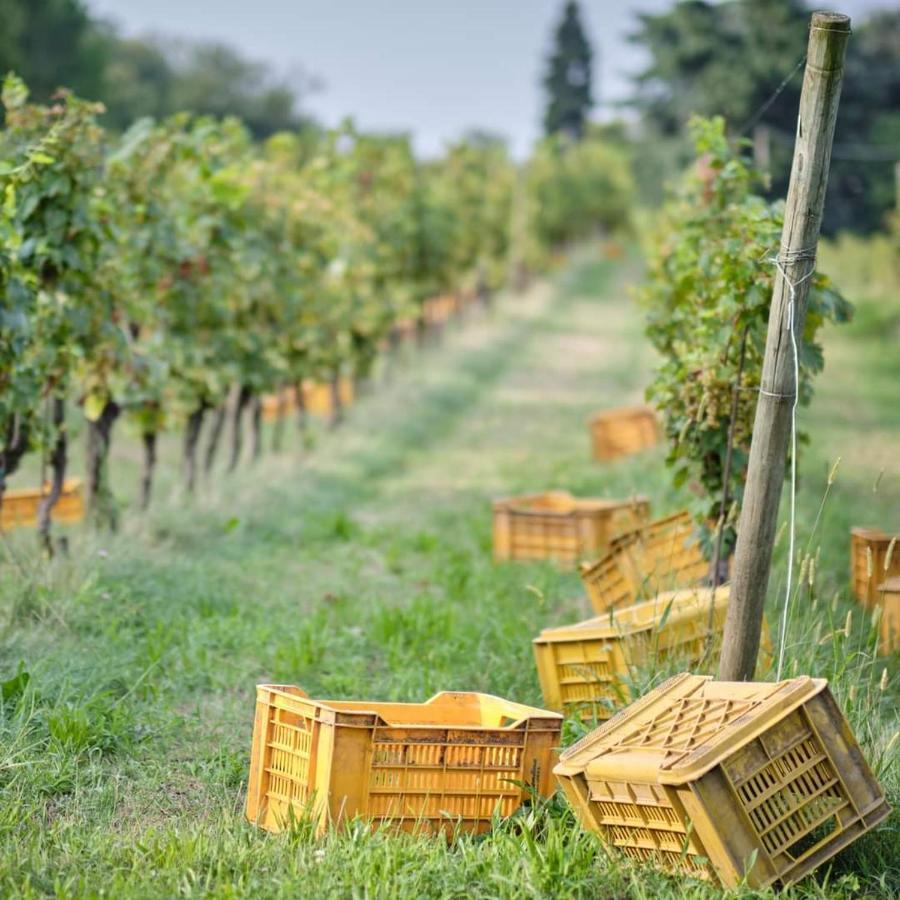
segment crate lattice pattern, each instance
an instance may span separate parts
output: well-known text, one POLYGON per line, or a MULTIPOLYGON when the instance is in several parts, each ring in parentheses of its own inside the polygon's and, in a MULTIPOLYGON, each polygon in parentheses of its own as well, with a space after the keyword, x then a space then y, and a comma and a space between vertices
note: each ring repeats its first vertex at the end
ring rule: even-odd
POLYGON ((538 513, 526 514, 520 512, 510 517, 510 533, 514 559, 538 559, 551 558, 567 562, 574 561, 579 555, 579 522, 574 518, 556 518, 538 513))
MULTIPOLYGON (((840 826, 838 814, 852 805, 803 709, 799 709, 722 762, 722 769, 768 856, 786 856, 788 865, 800 860, 825 844, 840 826)), ((708 876, 705 865, 697 859, 705 856, 702 844, 690 832, 660 785, 640 785, 650 795, 640 796, 635 785, 608 782, 592 786, 592 799, 606 839, 634 860, 654 860, 665 868, 708 876)), ((680 698, 673 708, 623 739, 619 747, 624 751, 644 748, 683 754, 700 745, 728 723, 750 713, 761 701, 711 700, 680 698)))
POLYGON ((286 809, 293 803, 302 808, 311 801, 310 782, 310 766, 314 720, 298 716, 299 721, 296 725, 282 719, 283 712, 276 708, 273 712, 271 737, 269 744, 271 750, 270 763, 265 770, 269 773, 268 798, 286 809))
POLYGON ((681 697, 674 700, 670 709, 623 738, 618 745, 621 750, 642 749, 665 751, 669 754, 681 755, 695 748, 739 717, 751 713, 754 708, 760 705, 761 701, 733 699, 722 699, 712 700, 704 698, 681 697))
POLYGON ((510 815, 520 803, 520 789, 513 782, 521 778, 522 755, 524 751, 524 735, 509 734, 511 741, 505 744, 491 743, 460 744, 453 738, 435 741, 433 732, 426 742, 398 740, 390 730, 374 734, 375 747, 369 784, 370 812, 373 817, 396 820, 440 817, 446 815, 468 819, 490 818, 496 811, 505 816, 510 815))
POLYGON ((749 763, 753 766, 749 774, 741 776, 736 770, 736 760, 725 760, 723 768, 766 851, 773 857, 786 853, 794 860, 812 850, 839 826, 834 815, 851 803, 804 712, 798 710, 736 754, 742 769, 749 763), (811 842, 804 840, 831 821, 831 826, 811 842))
POLYGON ((693 525, 689 512, 683 511, 623 533, 611 541, 608 553, 594 564, 582 569, 582 578, 597 611, 631 604, 643 597, 651 597, 663 591, 699 584, 708 575, 708 565, 693 534, 693 525))

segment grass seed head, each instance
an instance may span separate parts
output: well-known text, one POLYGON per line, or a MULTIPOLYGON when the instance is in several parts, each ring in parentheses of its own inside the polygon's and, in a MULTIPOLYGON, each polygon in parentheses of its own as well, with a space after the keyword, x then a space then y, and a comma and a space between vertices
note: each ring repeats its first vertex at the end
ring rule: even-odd
POLYGON ((775 537, 774 546, 778 546, 785 531, 787 523, 786 521, 783 521, 777 532, 775 537))
POLYGON ((900 731, 895 731, 889 741, 885 748, 884 755, 885 757, 889 756, 894 747, 900 740, 900 731))
POLYGON ((884 562, 884 571, 887 572, 890 570, 894 549, 898 538, 894 535, 888 547, 884 562))

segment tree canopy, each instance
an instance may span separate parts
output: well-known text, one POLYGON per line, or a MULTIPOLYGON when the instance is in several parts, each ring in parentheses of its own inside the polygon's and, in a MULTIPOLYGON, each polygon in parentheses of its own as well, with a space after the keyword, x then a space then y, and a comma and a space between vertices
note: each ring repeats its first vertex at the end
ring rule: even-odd
MULTIPOLYGON (((692 115, 724 115, 731 136, 749 136, 757 125, 765 125, 771 138, 769 195, 779 197, 786 192, 801 83, 801 72, 810 12, 804 0, 730 0, 724 3, 707 0, 686 0, 661 14, 639 14, 639 26, 631 39, 649 51, 649 62, 636 79, 633 103, 640 111, 647 134, 687 139, 687 126, 692 115)), ((823 229, 827 234, 848 228, 865 232, 880 228, 894 201, 893 168, 900 140, 900 10, 878 12, 854 26, 854 36, 849 43, 823 229)))
POLYGON ((32 97, 45 103, 61 86, 105 104, 107 111, 101 121, 119 131, 143 116, 163 117, 184 110, 199 114, 239 116, 254 136, 261 139, 278 131, 300 127, 308 121, 298 107, 311 82, 302 78, 290 83, 276 76, 267 64, 246 59, 231 47, 218 43, 196 43, 150 37, 124 39, 109 25, 91 17, 83 0, 0 0, 0 19, 4 25, 0 41, 0 73, 15 71, 28 83, 32 97))

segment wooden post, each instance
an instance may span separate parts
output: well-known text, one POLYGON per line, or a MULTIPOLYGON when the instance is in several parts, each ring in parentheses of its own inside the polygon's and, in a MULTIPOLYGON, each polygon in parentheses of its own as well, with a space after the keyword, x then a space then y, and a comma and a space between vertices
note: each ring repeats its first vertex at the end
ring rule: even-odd
POLYGON ((747 680, 754 676, 789 439, 795 390, 792 343, 789 336, 791 291, 787 279, 795 285, 793 323, 798 346, 803 334, 807 299, 819 233, 841 85, 843 61, 850 30, 850 18, 842 14, 819 12, 812 15, 805 72, 800 102, 797 131, 779 257, 781 271, 776 270, 764 358, 734 562, 731 593, 726 620, 719 674, 722 680, 747 680))

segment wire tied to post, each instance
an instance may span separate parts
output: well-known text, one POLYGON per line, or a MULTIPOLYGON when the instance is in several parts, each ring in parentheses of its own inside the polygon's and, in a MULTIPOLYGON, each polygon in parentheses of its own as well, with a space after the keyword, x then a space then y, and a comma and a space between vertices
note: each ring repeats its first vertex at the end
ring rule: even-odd
POLYGON ((799 351, 795 330, 796 294, 797 288, 815 274, 816 246, 791 251, 782 249, 778 257, 772 257, 769 261, 776 266, 789 291, 788 313, 785 325, 790 334, 794 375, 794 395, 776 395, 760 388, 759 392, 763 395, 792 398, 791 411, 791 476, 789 526, 789 544, 785 598, 781 624, 776 679, 781 680, 785 652, 787 624, 791 595, 795 545, 795 520, 797 473, 797 437, 796 416, 799 399, 799 351), (807 273, 794 282, 788 275, 784 268, 805 261, 811 261, 812 265, 807 273))

